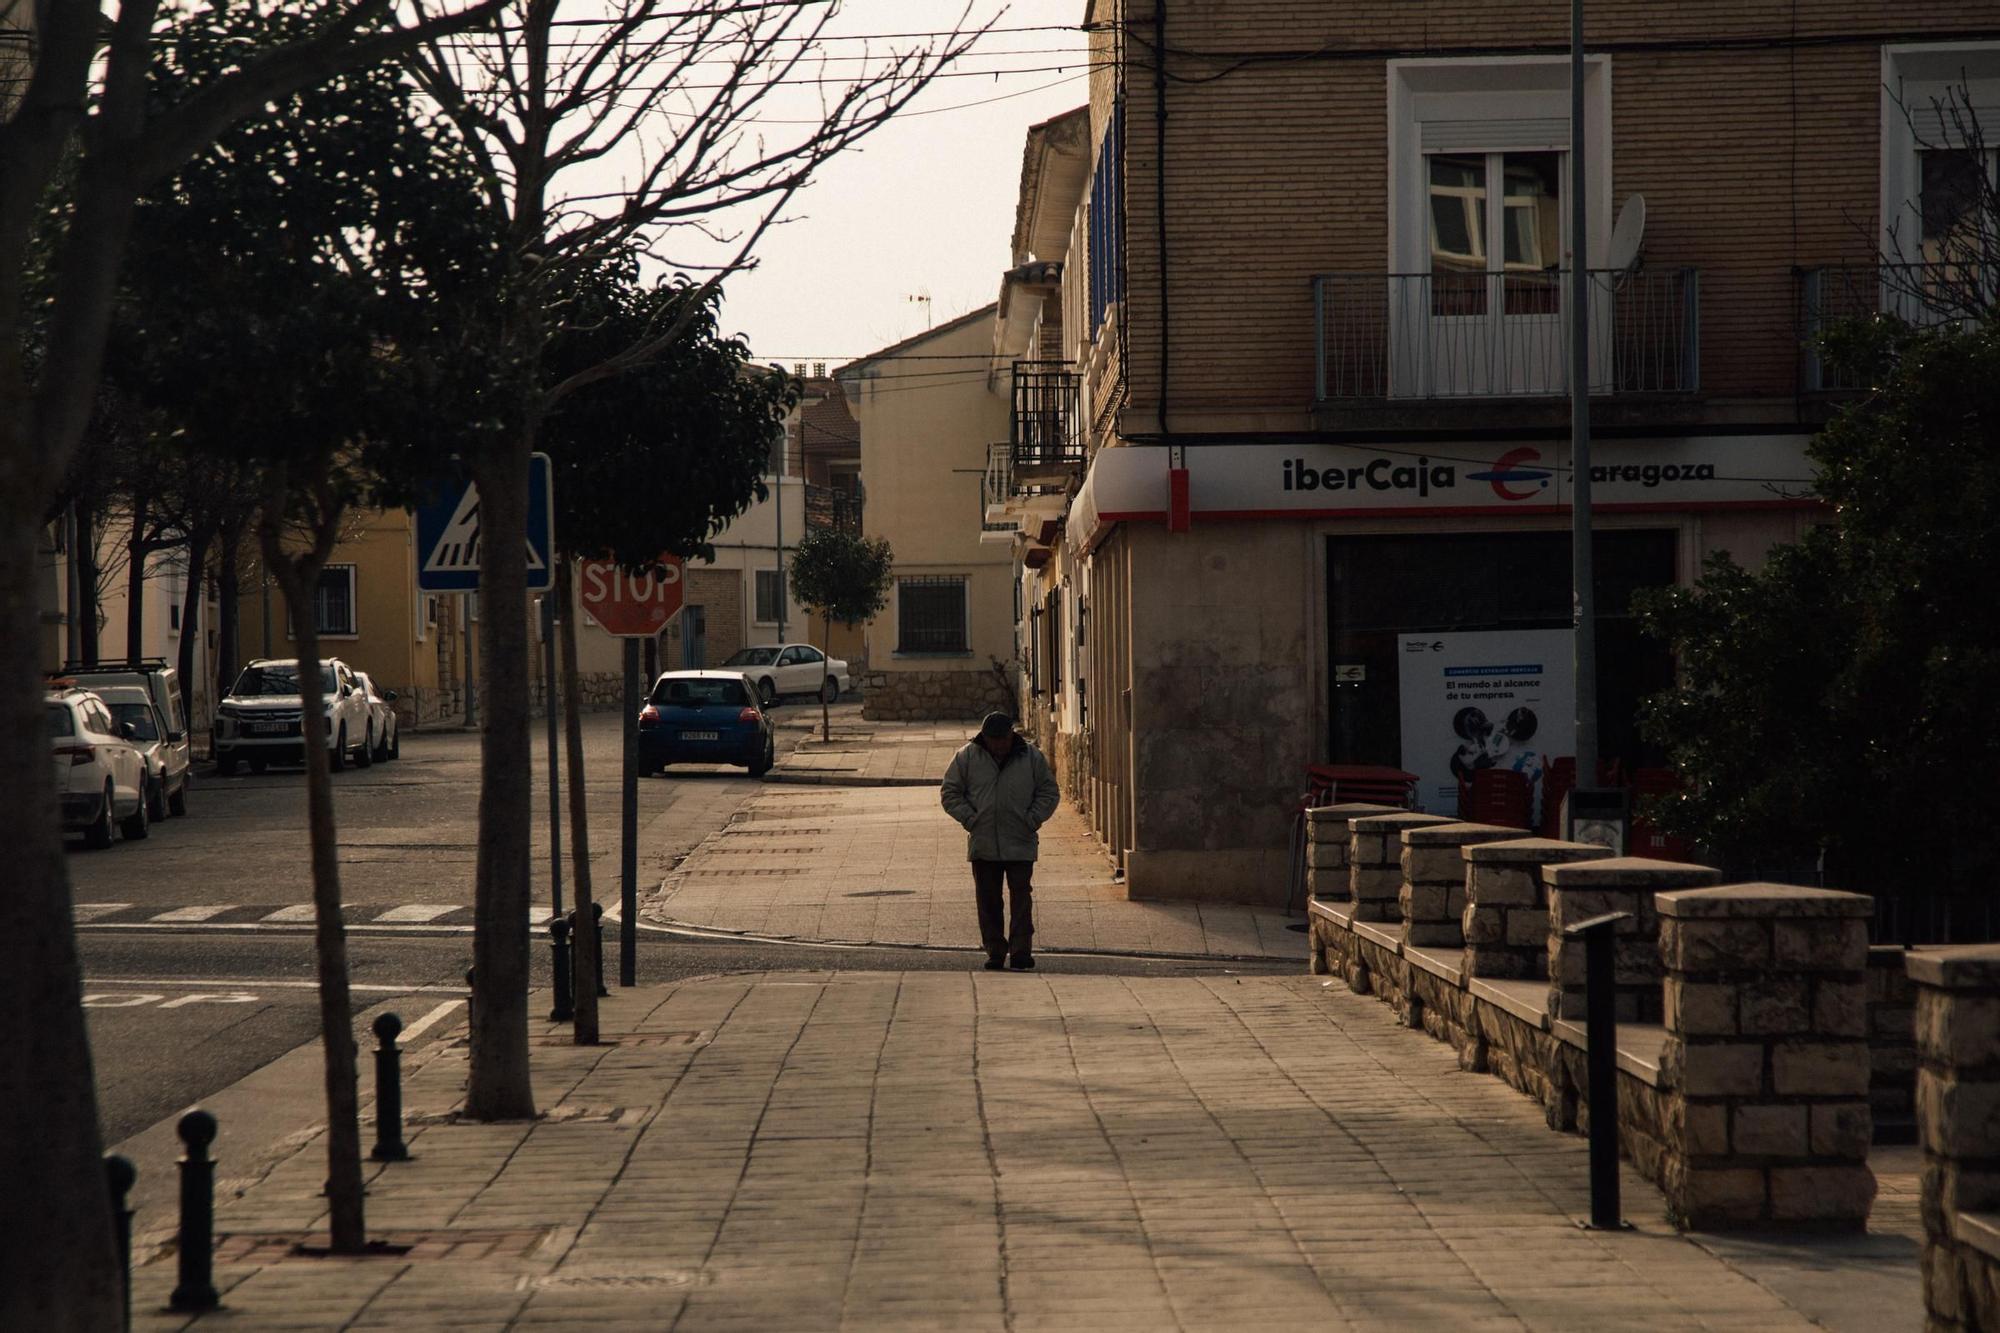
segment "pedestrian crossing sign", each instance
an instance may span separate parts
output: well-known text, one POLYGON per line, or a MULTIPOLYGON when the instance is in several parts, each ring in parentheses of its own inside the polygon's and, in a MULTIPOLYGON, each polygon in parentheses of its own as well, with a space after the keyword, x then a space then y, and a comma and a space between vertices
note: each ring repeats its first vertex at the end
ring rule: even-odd
MULTIPOLYGON (((477 486, 468 477, 439 484, 428 501, 417 508, 418 588, 427 592, 477 592, 481 549, 480 499, 477 486)), ((553 518, 549 457, 537 452, 530 457, 527 536, 527 587, 531 593, 552 588, 552 552, 553 518)))

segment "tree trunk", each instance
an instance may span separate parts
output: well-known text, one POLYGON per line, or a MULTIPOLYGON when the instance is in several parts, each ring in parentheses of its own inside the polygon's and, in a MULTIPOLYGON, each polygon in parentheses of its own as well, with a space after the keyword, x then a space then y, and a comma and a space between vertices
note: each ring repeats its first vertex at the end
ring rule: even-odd
POLYGON ((200 614, 203 603, 203 586, 209 549, 215 538, 215 527, 211 524, 199 524, 188 534, 186 581, 180 624, 177 663, 185 716, 179 719, 169 719, 169 727, 193 729, 194 671, 196 652, 201 635, 200 614))
MULTIPOLYGON (((290 605, 301 610, 293 616, 301 699, 301 741, 306 772, 306 793, 327 1119, 327 1194, 331 1248, 335 1253, 358 1254, 367 1248, 360 1144, 357 1061, 337 854, 337 832, 333 808, 324 697, 318 664, 319 641, 306 592, 316 585, 325 552, 297 561, 280 551, 278 531, 267 523, 259 527, 266 566, 275 573, 290 605)), ((337 528, 330 524, 317 544, 329 551, 334 544, 337 528)))
POLYGON ((475 980, 471 1018, 466 1113, 477 1120, 522 1119, 535 1115, 528 1043, 531 775, 526 584, 527 494, 532 435, 525 427, 513 443, 495 447, 474 469, 479 488, 482 633, 478 636, 484 682, 474 941, 475 980))
POLYGON ((98 532, 96 517, 89 506, 81 503, 77 506, 77 567, 80 645, 81 662, 88 667, 97 667, 100 657, 100 649, 97 546, 98 532))
POLYGON ((572 886, 575 917, 573 984, 574 1042, 579 1045, 597 1044, 600 1036, 597 978, 602 964, 593 907, 584 758, 580 715, 581 700, 570 558, 565 554, 557 568, 562 688, 569 786, 570 842, 572 861, 572 886))
POLYGON ((240 642, 240 584, 242 545, 242 529, 239 523, 223 526, 220 537, 221 543, 217 573, 219 626, 214 699, 219 702, 226 694, 242 664, 240 642))
MULTIPOLYGON (((39 506, 29 487, 0 473, 0 810, 7 810, 6 889, 0 893, 0 938, 6 941, 7 964, 0 966, 0 1012, 9 1016, 10 1032, 0 1044, 0 1143, 6 1144, 10 1222, 0 1231, 0 1329, 116 1330, 120 1323, 120 1279, 104 1172, 90 1048, 82 1008, 81 973, 56 802, 48 779, 49 743, 39 673, 35 535, 39 506)), ((0 423, 0 446, 13 456, 27 451, 12 437, 26 423, 0 423)))
POLYGON ((128 549, 126 627, 126 660, 128 665, 137 666, 145 657, 143 641, 145 580, 150 547, 145 538, 145 526, 148 506, 144 496, 134 498, 128 549))

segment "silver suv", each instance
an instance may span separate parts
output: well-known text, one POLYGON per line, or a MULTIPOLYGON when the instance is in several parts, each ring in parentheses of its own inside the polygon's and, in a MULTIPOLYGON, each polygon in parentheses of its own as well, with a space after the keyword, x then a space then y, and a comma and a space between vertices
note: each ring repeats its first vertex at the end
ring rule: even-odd
MULTIPOLYGON (((288 659, 259 659, 246 666, 219 705, 214 733, 214 749, 219 773, 232 775, 240 762, 247 762, 252 772, 261 772, 270 763, 300 763, 303 758, 299 662, 288 659)), ((360 767, 373 762, 369 744, 371 724, 368 703, 351 669, 341 659, 331 658, 319 662, 330 766, 339 771, 351 759, 360 767)))

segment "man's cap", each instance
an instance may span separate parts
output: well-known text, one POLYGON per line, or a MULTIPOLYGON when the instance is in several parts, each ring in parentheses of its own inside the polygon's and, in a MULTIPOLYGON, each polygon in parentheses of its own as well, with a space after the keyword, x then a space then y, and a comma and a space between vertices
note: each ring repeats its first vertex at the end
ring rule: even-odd
POLYGON ((980 729, 981 736, 994 739, 998 739, 1012 734, 1015 726, 1014 718, 1003 712, 995 711, 987 714, 983 720, 980 729))

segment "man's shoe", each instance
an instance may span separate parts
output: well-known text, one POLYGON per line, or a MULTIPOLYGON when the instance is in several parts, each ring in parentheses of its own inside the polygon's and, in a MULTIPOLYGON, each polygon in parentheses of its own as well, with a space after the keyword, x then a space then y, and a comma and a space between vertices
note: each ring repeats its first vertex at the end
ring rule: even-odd
POLYGON ((984 970, 991 971, 998 971, 1005 970, 1007 964, 1004 956, 990 956, 984 966, 984 970))
POLYGON ((1009 965, 1015 970, 1033 970, 1036 965, 1035 960, 1032 955, 1016 955, 1009 960, 1009 965))

